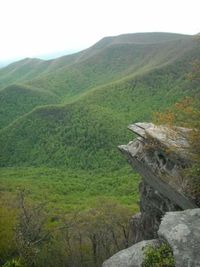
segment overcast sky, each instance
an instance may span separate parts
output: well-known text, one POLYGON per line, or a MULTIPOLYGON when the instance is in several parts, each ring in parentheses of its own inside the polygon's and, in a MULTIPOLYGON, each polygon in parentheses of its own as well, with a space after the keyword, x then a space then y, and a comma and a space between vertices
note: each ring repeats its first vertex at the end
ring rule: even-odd
POLYGON ((0 0, 0 62, 11 58, 32 57, 62 51, 77 51, 88 47, 103 37, 125 33, 160 31, 167 32, 173 32, 189 34, 195 34, 200 32, 200 0, 0 0))

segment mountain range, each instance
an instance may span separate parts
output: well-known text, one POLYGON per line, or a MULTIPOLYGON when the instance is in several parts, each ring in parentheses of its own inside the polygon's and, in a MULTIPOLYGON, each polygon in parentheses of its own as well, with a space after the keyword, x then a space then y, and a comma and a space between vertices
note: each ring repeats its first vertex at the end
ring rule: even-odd
POLYGON ((125 162, 116 150, 117 145, 128 142, 129 134, 126 129, 127 125, 135 121, 144 121, 151 120, 152 112, 164 110, 185 96, 200 97, 198 85, 187 80, 187 74, 191 69, 191 62, 200 57, 200 48, 194 36, 168 33, 137 33, 104 38, 86 50, 70 55, 64 56, 51 60, 43 60, 35 58, 28 58, 15 62, 0 70, 0 167, 27 166, 60 166, 75 169, 116 170, 124 166, 125 162))

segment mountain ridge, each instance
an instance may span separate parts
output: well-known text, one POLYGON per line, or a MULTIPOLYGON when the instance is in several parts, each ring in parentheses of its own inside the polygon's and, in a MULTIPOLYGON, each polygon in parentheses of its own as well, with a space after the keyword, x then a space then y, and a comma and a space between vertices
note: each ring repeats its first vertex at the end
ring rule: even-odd
POLYGON ((10 75, 16 74, 12 81, 16 80, 17 84, 9 84, 8 87, 0 89, 0 100, 1 104, 0 115, 1 124, 0 137, 1 150, 0 155, 1 166, 36 166, 45 165, 92 169, 105 169, 120 168, 125 163, 116 153, 117 144, 127 141, 128 135, 123 128, 133 120, 149 120, 152 112, 165 109, 186 95, 197 96, 199 93, 198 86, 190 84, 186 77, 187 73, 191 70, 190 62, 199 56, 199 48, 192 36, 171 34, 150 33, 145 34, 119 36, 101 40, 95 45, 90 48, 72 55, 49 61, 33 59, 26 59, 8 67, 0 72, 0 84, 2 80, 2 76, 8 70, 8 80, 10 75), (138 42, 144 41, 149 43, 126 43, 129 38, 138 42), (151 43, 156 34, 157 42, 151 43), (29 69, 23 70, 28 63, 29 69), (16 70, 18 63, 21 67, 16 70), (125 43, 120 43, 122 38, 125 43))
MULTIPOLYGON (((26 65, 26 68, 29 64, 33 65, 30 67, 34 68, 35 63, 37 68, 38 63, 39 64, 44 64, 45 70, 52 65, 56 65, 56 69, 58 65, 54 63, 65 60, 64 64, 68 64, 67 61, 71 62, 79 60, 82 57, 88 56, 88 52, 90 56, 94 53, 90 50, 94 50, 100 46, 102 50, 102 43, 106 41, 109 45, 119 43, 119 44, 126 43, 127 43, 126 39, 131 37, 131 39, 136 40, 135 42, 131 42, 136 44, 137 44, 137 37, 137 36, 141 37, 138 39, 147 39, 148 41, 149 36, 153 37, 154 39, 156 35, 156 37, 159 41, 159 43, 163 43, 163 38, 168 40, 168 41, 172 41, 179 39, 189 39, 193 36, 187 35, 176 34, 162 33, 138 33, 134 34, 125 34, 113 37, 106 37, 102 39, 98 42, 89 48, 71 55, 64 56, 54 59, 48 60, 44 60, 37 58, 26 58, 16 62, 14 62, 5 67, 1 69, 0 70, 0 82, 2 79, 2 74, 6 71, 10 69, 12 70, 13 67, 17 67, 17 65, 26 65), (170 37, 172 38, 169 40, 169 36, 170 37), (116 41, 119 40, 118 42, 116 41)), ((149 44, 154 44, 158 42, 156 42, 149 42, 149 44)), ((148 42, 139 42, 139 44, 146 43, 148 44, 148 42)))

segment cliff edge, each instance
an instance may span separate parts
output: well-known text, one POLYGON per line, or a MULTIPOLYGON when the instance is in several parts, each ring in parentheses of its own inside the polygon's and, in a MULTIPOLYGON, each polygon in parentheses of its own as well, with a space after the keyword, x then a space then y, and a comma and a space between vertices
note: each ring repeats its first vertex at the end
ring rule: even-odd
POLYGON ((139 187, 140 193, 140 213, 136 214, 132 219, 132 226, 134 234, 133 246, 125 250, 119 252, 105 262, 102 267, 136 267, 143 266, 144 255, 143 250, 149 243, 156 246, 163 243, 163 241, 168 243, 172 249, 176 267, 195 267, 200 266, 200 256, 198 252, 200 245, 200 230, 197 225, 200 225, 200 210, 197 204, 198 202, 189 190, 190 186, 190 180, 187 176, 185 170, 192 165, 193 160, 193 156, 190 150, 189 137, 191 130, 186 128, 176 127, 172 128, 164 126, 157 126, 151 123, 135 123, 128 127, 137 137, 126 145, 119 146, 119 150, 124 154, 133 168, 141 175, 142 179, 139 187))

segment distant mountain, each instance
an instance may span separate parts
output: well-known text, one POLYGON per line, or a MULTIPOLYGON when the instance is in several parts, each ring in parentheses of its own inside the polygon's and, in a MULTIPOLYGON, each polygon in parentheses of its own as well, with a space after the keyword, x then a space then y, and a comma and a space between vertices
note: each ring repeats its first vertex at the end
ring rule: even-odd
POLYGON ((187 80, 186 75, 191 69, 190 63, 195 59, 200 58, 200 49, 193 36, 167 33, 140 33, 138 34, 127 34, 114 37, 106 37, 91 47, 81 52, 51 60, 25 59, 14 63, 0 70, 0 119, 1 123, 0 138, 0 166, 42 165, 63 166, 74 168, 96 169, 114 169, 122 167, 125 161, 116 153, 116 146, 129 140, 125 126, 133 121, 149 120, 153 111, 163 110, 186 95, 199 97, 199 84, 192 84, 187 80))
POLYGON ((87 64, 97 64, 97 68, 101 62, 104 71, 105 65, 110 64, 114 70, 119 65, 126 68, 127 68, 127 62, 129 65, 136 65, 138 63, 142 64, 141 60, 145 61, 146 66, 146 58, 142 57, 151 57, 152 53, 156 56, 155 60, 158 64, 166 59, 167 53, 169 54, 170 58, 178 52, 178 55, 188 49, 191 49, 193 38, 192 36, 178 34, 160 33, 140 33, 136 34, 127 34, 114 37, 108 37, 104 38, 88 49, 74 54, 65 56, 52 60, 44 60, 33 58, 26 58, 17 62, 15 62, 0 70, 0 86, 3 87, 11 83, 25 81, 42 77, 43 80, 47 77, 43 75, 52 75, 56 70, 56 75, 60 75, 61 72, 66 70, 61 68, 73 67, 73 69, 78 69, 79 72, 81 64, 81 71, 87 64), (115 60, 117 60, 118 64, 117 66, 113 66, 115 60), (111 51, 113 55, 109 55, 111 51), (128 57, 129 62, 126 61, 128 57), (164 51, 166 53, 162 55, 164 51))

